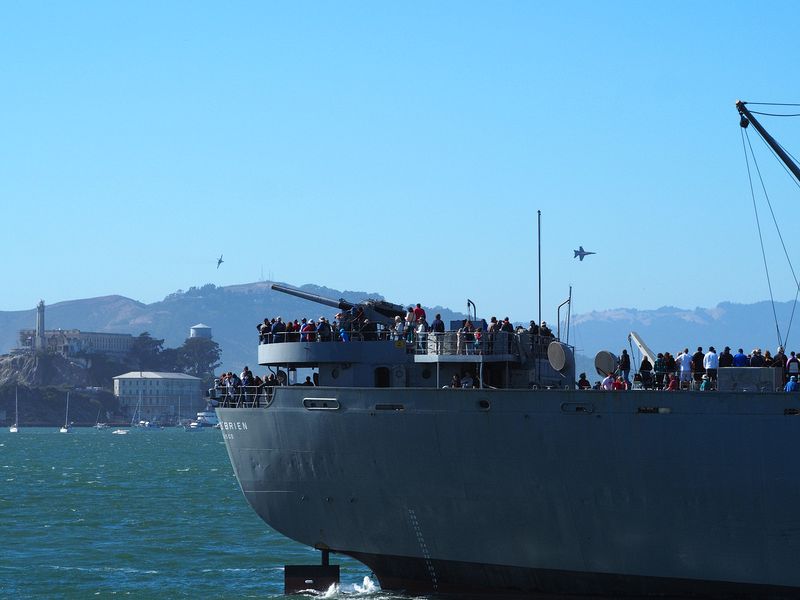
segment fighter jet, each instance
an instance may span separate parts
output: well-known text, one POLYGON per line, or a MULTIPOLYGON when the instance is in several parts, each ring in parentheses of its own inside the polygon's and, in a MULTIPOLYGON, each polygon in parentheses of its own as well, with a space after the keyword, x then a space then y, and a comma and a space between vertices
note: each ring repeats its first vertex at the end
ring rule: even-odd
POLYGON ((217 265, 217 269, 218 269, 220 265, 224 262, 223 260, 223 256, 222 253, 218 259, 217 265))
POLYGON ((596 252, 593 252, 585 251, 581 245, 578 250, 574 250, 574 258, 580 258, 580 261, 583 261, 584 257, 588 256, 589 255, 596 254, 596 252))

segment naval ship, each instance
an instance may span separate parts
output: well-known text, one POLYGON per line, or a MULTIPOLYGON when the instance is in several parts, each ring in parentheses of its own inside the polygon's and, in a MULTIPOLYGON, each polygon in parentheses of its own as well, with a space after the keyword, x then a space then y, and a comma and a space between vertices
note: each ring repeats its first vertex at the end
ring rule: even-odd
MULTIPOLYGON (((800 395, 783 393, 774 369, 720 368, 717 391, 600 391, 575 389, 574 348, 556 338, 517 331, 484 336, 479 347, 470 346, 455 326, 442 333, 406 338, 392 333, 394 317, 406 315, 403 307, 379 300, 357 304, 329 299, 275 284, 272 288, 338 309, 348 342, 292 335, 258 344, 258 361, 288 384, 298 369, 313 369, 315 385, 286 385, 221 399, 217 411, 230 460, 246 500, 263 520, 283 535, 324 552, 349 555, 371 568, 383 589, 413 594, 518 597, 545 595, 628 597, 800 597, 800 395), (449 387, 452 377, 468 375, 475 381, 471 389, 449 387)), ((617 368, 609 352, 596 360, 599 373, 617 368)))

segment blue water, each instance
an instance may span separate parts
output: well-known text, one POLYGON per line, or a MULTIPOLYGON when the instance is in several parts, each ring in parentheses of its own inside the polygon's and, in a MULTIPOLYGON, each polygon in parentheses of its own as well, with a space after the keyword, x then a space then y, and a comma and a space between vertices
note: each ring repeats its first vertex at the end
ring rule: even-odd
MULTIPOLYGON (((127 435, 112 435, 111 430, 74 429, 72 434, 59 434, 56 429, 24 428, 12 435, 5 427, 0 432, 0 595, 4 598, 86 598, 90 597, 165 598, 283 598, 283 564, 319 564, 319 553, 280 536, 260 520, 245 501, 234 476, 218 429, 187 433, 181 429, 133 430, 127 435)), ((331 561, 341 565, 340 597, 390 598, 378 590, 361 590, 370 571, 358 562, 335 554, 331 561)))

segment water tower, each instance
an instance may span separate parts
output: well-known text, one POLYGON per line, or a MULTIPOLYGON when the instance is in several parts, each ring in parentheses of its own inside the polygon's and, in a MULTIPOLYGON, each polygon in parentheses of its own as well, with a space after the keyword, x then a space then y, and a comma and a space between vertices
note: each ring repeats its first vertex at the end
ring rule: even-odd
POLYGON ((211 327, 201 323, 195 325, 190 328, 190 338, 199 338, 212 339, 212 334, 211 327))

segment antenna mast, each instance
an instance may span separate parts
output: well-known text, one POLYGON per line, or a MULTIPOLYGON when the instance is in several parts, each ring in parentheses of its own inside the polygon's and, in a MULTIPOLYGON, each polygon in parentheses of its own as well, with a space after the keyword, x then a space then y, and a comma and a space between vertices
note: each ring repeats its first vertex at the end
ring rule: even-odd
POLYGON ((541 324, 542 320, 541 307, 541 210, 537 210, 538 220, 538 318, 537 325, 541 324))

